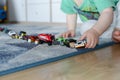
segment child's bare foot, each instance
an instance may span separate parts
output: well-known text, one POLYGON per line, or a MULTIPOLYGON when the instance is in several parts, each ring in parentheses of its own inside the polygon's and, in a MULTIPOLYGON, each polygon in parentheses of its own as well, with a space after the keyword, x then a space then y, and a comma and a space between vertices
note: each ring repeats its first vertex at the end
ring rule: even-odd
POLYGON ((116 29, 113 31, 112 37, 113 41, 118 42, 116 43, 120 42, 120 30, 116 29))

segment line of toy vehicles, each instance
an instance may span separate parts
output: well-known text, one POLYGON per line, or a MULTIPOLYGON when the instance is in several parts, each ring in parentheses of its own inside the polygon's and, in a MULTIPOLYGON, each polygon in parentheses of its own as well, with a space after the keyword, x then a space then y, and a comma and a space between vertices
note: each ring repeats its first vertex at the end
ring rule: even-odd
POLYGON ((37 35, 27 35, 27 33, 23 31, 20 31, 18 35, 15 31, 5 28, 0 28, 0 31, 6 33, 7 34, 14 39, 22 39, 27 41, 31 43, 39 44, 46 43, 50 46, 51 45, 59 45, 66 46, 72 48, 84 48, 86 45, 87 41, 86 40, 78 41, 74 39, 66 39, 62 37, 55 38, 55 36, 51 34, 46 34, 42 33, 37 35))

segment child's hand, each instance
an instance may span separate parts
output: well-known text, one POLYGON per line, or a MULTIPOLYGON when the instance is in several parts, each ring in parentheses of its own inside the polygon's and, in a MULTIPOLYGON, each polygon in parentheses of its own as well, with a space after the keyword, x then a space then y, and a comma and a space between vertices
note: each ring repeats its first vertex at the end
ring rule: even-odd
POLYGON ((75 30, 69 30, 61 34, 61 37, 67 38, 70 37, 74 37, 75 35, 75 30))
POLYGON ((90 29, 84 33, 81 37, 80 40, 87 39, 87 44, 85 48, 94 48, 98 42, 99 40, 99 34, 96 30, 92 29, 90 29))
POLYGON ((117 30, 117 29, 113 31, 112 37, 113 41, 118 42, 116 43, 120 42, 120 30, 117 30))

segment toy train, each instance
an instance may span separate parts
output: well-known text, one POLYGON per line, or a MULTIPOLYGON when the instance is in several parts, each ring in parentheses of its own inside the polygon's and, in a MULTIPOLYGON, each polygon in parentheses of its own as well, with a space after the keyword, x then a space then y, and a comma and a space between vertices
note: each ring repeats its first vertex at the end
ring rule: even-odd
POLYGON ((85 48, 86 44, 87 44, 87 41, 86 40, 78 41, 74 39, 66 39, 62 37, 55 38, 55 35, 42 33, 37 35, 27 35, 27 33, 23 31, 20 31, 18 35, 15 31, 5 28, 0 28, 0 31, 5 33, 9 35, 11 38, 16 39, 22 39, 27 41, 31 43, 39 44, 46 43, 50 46, 51 45, 59 45, 68 47, 73 48, 85 48))

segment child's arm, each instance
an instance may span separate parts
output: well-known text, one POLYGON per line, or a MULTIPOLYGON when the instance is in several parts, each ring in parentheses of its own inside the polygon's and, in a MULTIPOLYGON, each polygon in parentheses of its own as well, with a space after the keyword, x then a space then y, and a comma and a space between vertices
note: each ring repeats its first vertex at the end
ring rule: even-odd
POLYGON ((77 22, 77 14, 67 14, 66 19, 67 27, 67 31, 61 34, 63 35, 60 35, 66 38, 69 37, 74 37, 75 35, 76 26, 77 22))
POLYGON ((97 31, 99 35, 100 35, 107 30, 108 27, 112 24, 113 18, 113 9, 112 8, 108 8, 104 10, 102 10, 104 11, 100 13, 100 16, 97 22, 93 27, 93 29, 97 31))
POLYGON ((85 32, 81 38, 81 40, 86 38, 87 39, 87 43, 86 48, 94 48, 98 42, 99 38, 100 35, 107 30, 107 29, 111 24, 113 20, 113 9, 111 8, 107 8, 101 12, 100 15, 100 16, 98 20, 94 26, 92 28, 85 32))

